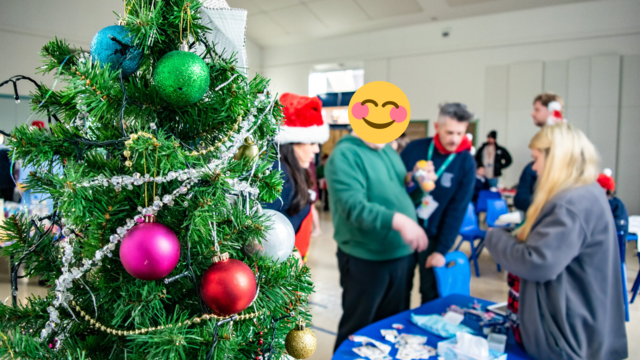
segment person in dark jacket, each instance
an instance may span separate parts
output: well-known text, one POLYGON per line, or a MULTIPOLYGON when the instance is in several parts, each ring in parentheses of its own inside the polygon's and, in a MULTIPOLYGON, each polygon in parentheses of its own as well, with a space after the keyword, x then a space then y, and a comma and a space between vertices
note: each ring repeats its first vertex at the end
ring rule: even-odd
MULTIPOLYGON (((469 152, 472 143, 465 135, 469 122, 473 116, 462 103, 449 103, 441 106, 438 120, 435 124, 436 137, 416 140, 408 144, 401 155, 404 164, 408 172, 413 172, 418 161, 423 160, 431 161, 438 178, 433 189, 426 197, 428 205, 426 212, 418 212, 420 224, 425 228, 429 241, 428 250, 417 253, 420 272, 420 289, 423 304, 438 297, 435 276, 432 268, 445 266, 444 255, 450 250, 456 239, 468 205, 473 195, 476 178, 475 160, 469 152)), ((413 183, 408 186, 408 190, 411 194, 417 185, 413 183)))
POLYGON ((491 186, 488 180, 485 176, 485 169, 482 167, 478 167, 476 171, 476 179, 474 191, 472 199, 472 201, 475 205, 479 196, 480 191, 484 190, 488 190, 492 187, 491 186))
POLYGON ((5 202, 9 201, 13 201, 15 185, 15 183, 11 173, 12 169, 12 164, 11 160, 9 156, 9 148, 5 147, 0 150, 0 195, 4 200, 5 202))
MULTIPOLYGON (((616 185, 612 175, 612 169, 604 169, 603 173, 599 174, 597 181, 606 192, 610 207, 615 221, 616 227, 618 232, 623 234, 623 239, 626 239, 629 229, 629 218, 628 213, 624 204, 620 199, 615 196, 615 191, 616 185)), ((624 256, 625 250, 623 247, 621 256, 624 256)), ((622 243, 626 245, 626 240, 622 243)))
POLYGON ((279 211, 289 219, 296 233, 295 244, 300 256, 305 260, 309 248, 313 224, 311 207, 317 196, 313 190, 315 181, 312 177, 309 168, 319 150, 318 144, 324 143, 329 137, 329 131, 328 124, 324 122, 321 113, 322 102, 316 97, 299 96, 294 94, 286 93, 281 96, 280 100, 284 107, 285 122, 275 139, 280 145, 281 163, 276 161, 273 165, 274 170, 282 169, 283 173, 284 184, 280 198, 272 203, 264 205, 264 208, 279 211))
POLYGON ((628 349, 619 256, 615 224, 604 193, 595 180, 597 176, 597 153, 594 146, 581 131, 567 123, 544 127, 531 141, 530 146, 534 161, 533 170, 539 174, 538 186, 524 223, 516 232, 515 237, 509 230, 494 228, 487 233, 485 243, 494 260, 508 270, 513 291, 518 291, 515 317, 508 317, 517 325, 511 327, 529 355, 538 360, 572 360, 595 359, 619 360, 628 358, 628 349))
POLYGON ((497 187, 499 177, 502 176, 502 170, 508 168, 512 162, 511 154, 504 147, 497 145, 497 132, 492 129, 487 136, 487 141, 480 148, 475 155, 477 166, 478 168, 483 167, 485 170, 485 176, 489 181, 491 187, 497 187))
MULTIPOLYGON (((561 97, 552 93, 542 93, 534 98, 533 105, 533 110, 531 115, 535 125, 541 127, 551 124, 564 121, 562 115, 563 101, 561 97)), ((524 169, 520 177, 516 194, 514 198, 514 206, 519 210, 526 212, 533 199, 533 195, 537 178, 536 172, 532 170, 532 163, 529 163, 524 169)))

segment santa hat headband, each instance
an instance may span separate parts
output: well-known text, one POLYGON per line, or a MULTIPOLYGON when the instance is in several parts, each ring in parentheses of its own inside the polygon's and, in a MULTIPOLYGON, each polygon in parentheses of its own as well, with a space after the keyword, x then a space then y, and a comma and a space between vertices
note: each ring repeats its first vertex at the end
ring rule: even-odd
POLYGON ((616 184, 612 176, 612 170, 610 169, 604 169, 603 173, 599 174, 597 181, 603 189, 613 192, 615 191, 616 184))
POLYGON ((285 93, 280 97, 280 101, 284 107, 283 111, 285 117, 285 121, 275 139, 275 141, 281 144, 296 143, 317 143, 321 144, 325 142, 329 139, 329 126, 323 119, 321 111, 322 107, 322 101, 317 97, 311 97, 285 93))
POLYGON ((548 125, 552 125, 558 123, 566 122, 566 118, 565 120, 562 113, 562 105, 560 102, 556 101, 551 101, 548 105, 548 110, 550 114, 547 120, 548 125))

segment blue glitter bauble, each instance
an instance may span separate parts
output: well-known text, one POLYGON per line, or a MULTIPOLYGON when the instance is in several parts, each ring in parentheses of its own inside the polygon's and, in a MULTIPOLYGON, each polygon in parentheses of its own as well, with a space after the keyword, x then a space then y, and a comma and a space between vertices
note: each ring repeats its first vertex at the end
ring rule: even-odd
POLYGON ((113 25, 104 28, 97 33, 92 40, 90 50, 94 61, 99 61, 102 66, 108 65, 113 71, 122 70, 122 75, 126 77, 134 73, 138 70, 142 56, 142 52, 137 48, 132 45, 133 38, 131 36, 129 31, 123 26, 117 25, 113 25))

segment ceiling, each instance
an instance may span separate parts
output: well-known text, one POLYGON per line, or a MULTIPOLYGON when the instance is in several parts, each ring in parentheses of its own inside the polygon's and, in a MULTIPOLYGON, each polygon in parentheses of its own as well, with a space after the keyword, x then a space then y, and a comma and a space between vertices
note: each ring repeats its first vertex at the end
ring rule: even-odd
MULTIPOLYGON (((603 0, 227 0, 230 6, 248 10, 247 36, 260 47, 272 47, 286 44, 306 42, 321 38, 332 37, 377 30, 495 13, 586 1, 607 1, 603 0)), ((96 32, 103 27, 115 23, 117 18, 114 12, 122 13, 123 0, 67 0, 63 2, 47 0, 29 0, 30 6, 24 6, 23 2, 0 0, 0 30, 12 33, 21 33, 39 36, 49 40, 54 34, 75 44, 87 46, 96 32)))
POLYGON ((248 10, 247 36, 262 47, 267 47, 307 41, 315 39, 404 26, 408 25, 446 20, 540 7, 594 0, 226 0, 231 7, 243 8, 248 10))

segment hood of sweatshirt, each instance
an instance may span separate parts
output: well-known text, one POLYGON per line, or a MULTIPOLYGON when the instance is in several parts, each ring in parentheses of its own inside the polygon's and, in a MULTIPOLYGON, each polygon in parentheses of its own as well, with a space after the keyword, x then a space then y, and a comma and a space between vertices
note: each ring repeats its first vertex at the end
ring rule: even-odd
MULTIPOLYGON (((463 136, 462 141, 458 147, 454 152, 457 153, 470 150, 472 146, 472 142, 467 138, 469 137, 463 136)), ((439 134, 436 134, 434 138, 435 144, 436 149, 442 154, 447 155, 453 153, 449 151, 445 149, 445 148, 441 142, 439 136, 439 134)))

